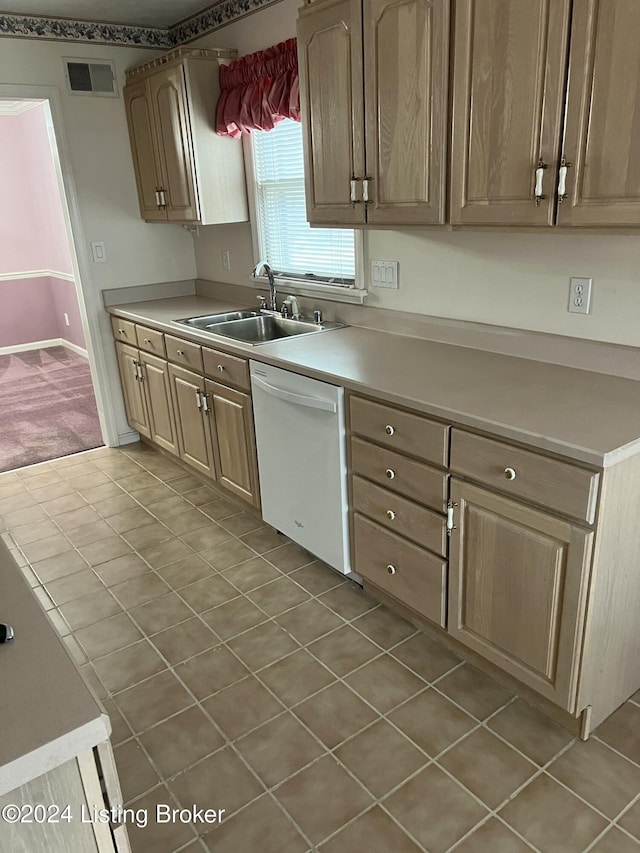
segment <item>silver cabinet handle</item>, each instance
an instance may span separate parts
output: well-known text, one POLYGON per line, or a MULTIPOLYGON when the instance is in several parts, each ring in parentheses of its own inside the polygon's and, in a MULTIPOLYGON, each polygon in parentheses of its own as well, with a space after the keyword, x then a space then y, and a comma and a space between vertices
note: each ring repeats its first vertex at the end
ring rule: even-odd
POLYGON ((201 394, 202 404, 202 408, 205 413, 208 413, 210 409, 208 403, 208 396, 205 392, 201 394))
POLYGON ((151 344, 151 340, 147 338, 145 338, 144 341, 144 343, 148 345, 151 344))
POLYGON ((390 469, 386 469, 385 473, 387 478, 390 479, 394 479, 396 475, 394 470, 389 468, 390 469))
POLYGON ((196 404, 198 409, 202 409, 202 404, 201 393, 199 389, 196 389, 195 393, 196 397, 196 404))
POLYGON ((119 328, 118 331, 119 334, 125 336, 126 336, 126 333, 124 329, 123 328, 119 328))
POLYGON ((160 191, 157 189, 155 192, 156 203, 157 207, 161 207, 162 204, 160 191))
POLYGON ((160 207, 166 207, 167 205, 166 196, 166 192, 163 188, 159 191, 160 199, 160 207))
POLYGON ((507 467, 504 471, 504 475, 507 480, 511 481, 515 480, 516 476, 516 470, 511 467, 507 467))
POLYGON ((568 168, 572 166, 573 164, 566 160, 563 155, 559 170, 558 193, 558 200, 561 204, 567 196, 566 187, 566 183, 568 168))
POLYGON ((392 575, 396 574, 397 570, 397 569, 394 565, 390 564, 388 565, 387 566, 387 572, 391 575, 392 575))
POLYGON ((363 178, 363 189, 362 191, 363 203, 368 204, 370 200, 369 195, 369 183, 371 179, 369 176, 363 178))
POLYGON ((183 351, 179 349, 176 351, 177 356, 181 357, 184 356, 184 351, 183 351))
POLYGON ((395 520, 396 516, 396 515, 395 511, 391 510, 387 510, 386 512, 386 516, 390 521, 395 520))
POLYGON ((545 197, 543 193, 543 183, 544 171, 548 168, 541 158, 538 162, 535 174, 535 202, 537 207, 545 197))
POLYGON ((138 373, 138 377, 139 381, 143 381, 144 377, 142 366, 140 362, 136 362, 137 369, 138 373))
POLYGON ((138 369, 138 365, 136 360, 132 358, 132 363, 134 379, 137 380, 139 379, 138 369))
POLYGON ((386 425, 385 427, 385 431, 387 435, 392 436, 395 432, 395 428, 391 425, 386 425))
POLYGON ((220 364, 217 365, 217 370, 222 373, 224 370, 224 366, 220 364))

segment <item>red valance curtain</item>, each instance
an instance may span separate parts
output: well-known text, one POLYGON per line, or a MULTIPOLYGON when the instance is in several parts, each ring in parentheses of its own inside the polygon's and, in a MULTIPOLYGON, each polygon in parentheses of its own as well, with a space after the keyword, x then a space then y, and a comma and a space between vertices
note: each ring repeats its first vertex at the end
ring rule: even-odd
POLYGON ((288 118, 300 121, 300 105, 296 39, 292 38, 265 50, 250 54, 220 68, 221 93, 217 107, 216 133, 239 139, 243 133, 249 133, 253 130, 271 130, 281 120, 288 118))

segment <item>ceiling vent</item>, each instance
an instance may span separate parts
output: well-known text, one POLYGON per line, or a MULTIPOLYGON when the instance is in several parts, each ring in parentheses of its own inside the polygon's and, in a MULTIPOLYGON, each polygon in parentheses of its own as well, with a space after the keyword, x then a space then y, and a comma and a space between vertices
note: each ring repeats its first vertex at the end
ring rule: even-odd
POLYGON ((107 97, 118 97, 114 62, 107 60, 98 62, 77 58, 63 58, 68 89, 71 94, 107 97))

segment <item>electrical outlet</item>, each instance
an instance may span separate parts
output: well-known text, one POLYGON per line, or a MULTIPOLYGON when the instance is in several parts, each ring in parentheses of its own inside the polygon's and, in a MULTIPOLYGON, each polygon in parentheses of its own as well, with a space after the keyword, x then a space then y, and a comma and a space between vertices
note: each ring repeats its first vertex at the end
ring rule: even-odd
POLYGON ((68 313, 64 312, 63 314, 64 320, 66 326, 70 326, 70 323, 68 313))
POLYGON ((222 261, 224 270, 229 271, 231 270, 230 251, 225 249, 222 253, 222 261))
POLYGON ((570 280, 568 311, 572 313, 589 314, 590 309, 592 286, 592 278, 582 278, 572 277, 570 280))

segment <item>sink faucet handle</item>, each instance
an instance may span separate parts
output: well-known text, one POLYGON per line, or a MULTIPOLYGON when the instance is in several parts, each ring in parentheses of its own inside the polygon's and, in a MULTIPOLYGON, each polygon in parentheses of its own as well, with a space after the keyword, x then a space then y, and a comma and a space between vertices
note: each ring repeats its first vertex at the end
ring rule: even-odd
POLYGON ((323 315, 322 316, 322 311, 318 309, 315 309, 313 313, 314 321, 317 325, 318 324, 322 323, 323 315))
POLYGON ((257 299, 260 303, 260 308, 261 310, 266 309, 266 301, 267 303, 266 297, 262 295, 257 295, 257 299))

